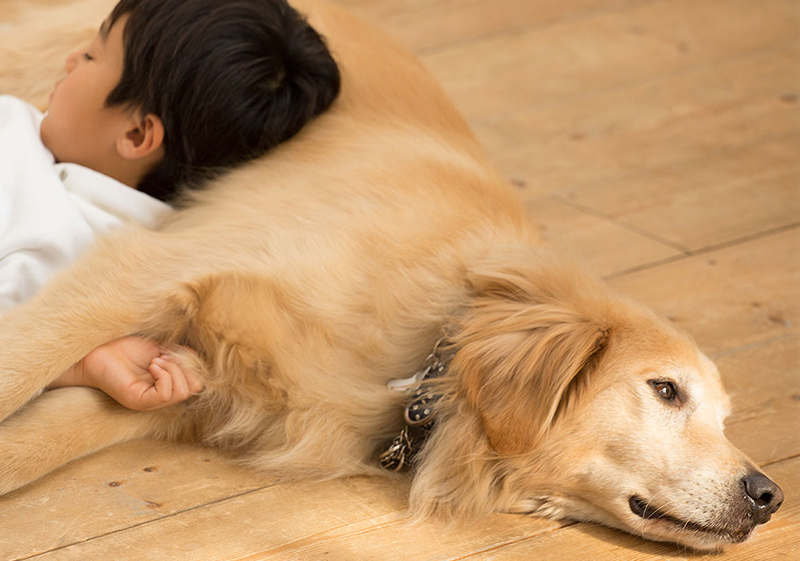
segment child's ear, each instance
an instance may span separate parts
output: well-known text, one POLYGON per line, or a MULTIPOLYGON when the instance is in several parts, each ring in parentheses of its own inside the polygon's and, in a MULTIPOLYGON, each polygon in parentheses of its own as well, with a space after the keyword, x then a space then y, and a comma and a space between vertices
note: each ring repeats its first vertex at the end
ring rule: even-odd
POLYGON ((138 120, 132 119, 126 131, 117 140, 117 151, 122 158, 129 160, 137 160, 157 153, 163 145, 164 135, 164 127, 160 118, 153 114, 146 114, 138 120))

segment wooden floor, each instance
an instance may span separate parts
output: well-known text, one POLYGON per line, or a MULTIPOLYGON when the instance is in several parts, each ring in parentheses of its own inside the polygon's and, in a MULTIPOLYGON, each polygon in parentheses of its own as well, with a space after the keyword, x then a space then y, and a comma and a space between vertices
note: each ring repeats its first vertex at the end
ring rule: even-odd
MULTIPOLYGON (((507 179, 522 191, 548 242, 587 261, 615 287, 655 308, 689 330, 718 364, 735 405, 727 434, 783 487, 787 498, 783 509, 750 542, 713 557, 716 561, 800 559, 800 19, 799 0, 338 0, 364 18, 384 28, 415 50, 447 89, 507 179)), ((76 463, 19 492, 0 499, 0 559, 73 560, 253 560, 258 559, 323 560, 646 560, 702 557, 674 546, 652 543, 603 527, 500 515, 455 531, 435 522, 410 529, 403 521, 406 488, 366 478, 319 483, 275 484, 268 478, 233 466, 222 456, 205 450, 142 442, 117 447, 76 463)))

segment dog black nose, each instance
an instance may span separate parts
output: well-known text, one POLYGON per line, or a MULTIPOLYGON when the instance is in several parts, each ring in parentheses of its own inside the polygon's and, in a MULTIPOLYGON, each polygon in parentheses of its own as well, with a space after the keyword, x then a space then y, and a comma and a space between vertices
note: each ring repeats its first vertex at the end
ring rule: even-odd
POLYGON ((753 520, 758 524, 763 524, 770 520, 771 515, 780 507, 783 501, 783 493, 778 485, 761 473, 753 472, 743 478, 742 480, 746 494, 752 503, 753 520))

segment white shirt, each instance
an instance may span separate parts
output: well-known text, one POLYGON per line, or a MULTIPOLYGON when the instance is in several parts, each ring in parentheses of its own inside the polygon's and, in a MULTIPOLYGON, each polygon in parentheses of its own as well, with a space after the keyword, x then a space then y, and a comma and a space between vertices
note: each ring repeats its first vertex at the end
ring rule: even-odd
POLYGON ((167 204, 90 169, 74 164, 56 164, 54 157, 40 140, 40 128, 43 116, 39 111, 19 99, 9 96, 0 96, 0 314, 28 300, 59 270, 67 266, 89 247, 97 236, 130 221, 135 221, 151 229, 171 208, 167 204))

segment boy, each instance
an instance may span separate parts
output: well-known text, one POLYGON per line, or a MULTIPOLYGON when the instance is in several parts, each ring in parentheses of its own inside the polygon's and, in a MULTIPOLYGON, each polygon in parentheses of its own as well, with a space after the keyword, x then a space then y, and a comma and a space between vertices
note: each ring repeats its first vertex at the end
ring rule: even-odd
MULTIPOLYGON (((17 237, 20 221, 0 216, 0 287, 3 268, 12 271, 12 283, 25 288, 11 291, 6 306, 17 304, 36 292, 53 272, 72 261, 96 234, 131 218, 152 227, 164 209, 161 201, 173 201, 180 188, 196 188, 212 176, 255 157, 297 133, 306 122, 326 109, 339 93, 339 72, 322 39, 284 0, 120 0, 88 49, 67 57, 67 76, 55 85, 49 110, 40 123, 41 144, 25 152, 23 129, 38 126, 37 116, 14 98, 0 98, 0 159, 6 147, 10 156, 2 159, 0 185, 12 203, 21 200, 28 211, 36 201, 35 189, 44 182, 52 188, 39 198, 47 199, 61 188, 67 191, 55 209, 74 218, 73 222, 38 220, 40 229, 17 237), (45 155, 38 166, 30 154, 45 155), (3 145, 3 128, 12 130, 3 145), (125 202, 114 205, 118 194, 125 202)), ((174 404, 203 387, 194 370, 172 356, 186 350, 163 348, 151 341, 130 337, 98 347, 50 386, 85 385, 96 386, 127 407, 145 410, 174 404)))

